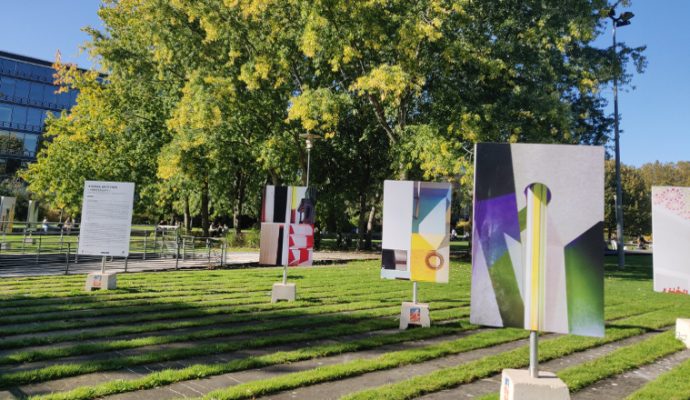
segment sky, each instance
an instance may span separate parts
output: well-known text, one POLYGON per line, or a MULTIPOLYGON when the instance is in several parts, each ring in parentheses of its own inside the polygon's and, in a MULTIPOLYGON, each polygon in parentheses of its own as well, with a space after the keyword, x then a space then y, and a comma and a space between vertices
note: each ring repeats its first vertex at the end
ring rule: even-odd
MULTIPOLYGON (((648 66, 644 74, 633 76, 632 87, 619 92, 619 109, 621 117, 621 159, 623 163, 636 166, 655 161, 667 162, 690 161, 690 31, 685 26, 690 15, 690 0, 634 0, 627 10, 636 13, 631 25, 620 28, 617 35, 618 40, 632 47, 646 45, 645 54, 648 60, 648 66)), ((63 62, 77 62, 81 67, 88 68, 92 65, 86 54, 80 54, 79 48, 89 37, 80 29, 85 26, 101 28, 102 24, 96 13, 100 4, 100 0, 0 0, 4 22, 0 25, 0 50, 53 61, 58 48, 61 52, 63 62)), ((594 43, 603 48, 611 46, 610 22, 607 31, 594 43)), ((606 88, 603 93, 610 100, 609 113, 613 113, 612 88, 606 88)))

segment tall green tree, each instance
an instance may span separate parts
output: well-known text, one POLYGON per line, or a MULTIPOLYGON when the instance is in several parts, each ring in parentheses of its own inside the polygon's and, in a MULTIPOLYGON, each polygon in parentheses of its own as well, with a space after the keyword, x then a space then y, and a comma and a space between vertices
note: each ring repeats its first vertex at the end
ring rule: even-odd
MULTIPOLYGON (((646 235, 651 233, 651 187, 647 185, 640 170, 634 167, 622 164, 621 167, 621 181, 623 197, 622 202, 623 206, 624 224, 625 233, 630 237, 636 237, 640 235, 646 235)), ((615 162, 612 160, 607 160, 605 166, 605 224, 609 239, 616 230, 615 203, 616 184, 615 175, 615 162)))
POLYGON ((611 49, 596 49, 591 43, 605 28, 607 2, 603 0, 484 2, 465 0, 311 0, 106 0, 100 12, 105 30, 89 30, 92 39, 87 48, 103 68, 104 75, 65 68, 60 83, 82 91, 73 112, 49 123, 52 140, 26 175, 34 192, 45 195, 55 207, 79 208, 83 179, 119 179, 136 181, 145 211, 155 215, 155 208, 200 215, 205 234, 212 219, 232 214, 238 230, 242 213, 258 213, 258 199, 263 184, 304 184, 307 159, 302 134, 311 133, 324 138, 315 146, 313 185, 321 186, 325 195, 326 223, 355 219, 361 235, 375 223, 383 178, 438 179, 461 183, 465 195, 472 179, 471 144, 482 141, 606 144, 611 124, 601 92, 616 73, 623 85, 629 82, 628 60, 643 69, 642 48, 619 47, 615 63, 611 49), (76 153, 86 162, 72 161, 76 153), (341 208, 345 218, 335 218, 341 208))

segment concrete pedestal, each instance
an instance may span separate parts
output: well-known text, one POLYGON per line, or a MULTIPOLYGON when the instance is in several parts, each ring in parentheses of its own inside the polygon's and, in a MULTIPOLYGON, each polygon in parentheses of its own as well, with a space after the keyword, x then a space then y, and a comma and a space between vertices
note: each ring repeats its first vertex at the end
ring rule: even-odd
POLYGON ((11 249, 10 243, 0 243, 0 250, 10 250, 10 247, 11 249))
POLYGON ((676 322, 676 338, 684 343, 686 347, 690 349, 690 319, 682 319, 678 318, 676 322))
POLYGON ((116 278, 117 274, 116 272, 93 272, 88 274, 85 286, 85 291, 91 291, 95 289, 108 290, 116 288, 117 282, 116 278))
POLYGON ((35 244, 35 239, 31 238, 24 238, 23 243, 32 245, 35 244))
POLYGON ((293 283, 285 283, 287 284, 279 283, 274 283, 272 290, 272 295, 271 302, 274 303, 281 300, 292 301, 296 300, 296 285, 293 283))
POLYGON ((502 375, 500 396, 500 400, 570 400, 569 390, 565 383, 553 373, 540 371, 538 379, 532 378, 528 370, 504 369, 502 375))
POLYGON ((410 325, 417 325, 423 327, 430 327, 429 306, 427 304, 408 302, 403 302, 401 307, 400 324, 400 329, 402 330, 406 329, 410 325))

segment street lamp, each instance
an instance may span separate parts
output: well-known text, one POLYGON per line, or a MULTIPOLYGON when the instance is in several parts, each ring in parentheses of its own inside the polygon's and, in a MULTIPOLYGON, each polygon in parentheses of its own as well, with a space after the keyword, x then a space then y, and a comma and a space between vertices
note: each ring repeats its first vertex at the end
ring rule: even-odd
POLYGON ((307 133, 305 134, 301 134, 300 137, 304 138, 306 143, 307 156, 307 160, 306 183, 306 187, 309 187, 310 167, 310 154, 312 147, 313 149, 313 144, 312 140, 317 139, 322 137, 315 134, 307 133))
POLYGON ((625 256, 623 232, 622 188, 620 170, 620 144, 619 123, 618 100, 618 63, 617 50, 616 29, 630 24, 634 14, 628 11, 624 12, 617 17, 615 14, 615 7, 621 2, 619 1, 609 10, 608 17, 612 20, 613 30, 613 58, 614 74, 613 78, 614 82, 614 123, 615 145, 615 171, 616 185, 615 210, 617 225, 617 237, 618 265, 620 269, 625 266, 625 256))

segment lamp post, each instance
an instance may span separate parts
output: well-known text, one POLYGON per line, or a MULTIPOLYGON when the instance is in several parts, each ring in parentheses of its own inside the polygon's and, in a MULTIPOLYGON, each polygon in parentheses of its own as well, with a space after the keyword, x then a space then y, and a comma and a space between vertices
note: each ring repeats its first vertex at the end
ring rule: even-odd
POLYGON ((310 169, 310 153, 313 146, 313 140, 316 139, 321 138, 321 136, 316 134, 306 133, 299 136, 305 139, 307 154, 307 159, 306 182, 306 187, 309 187, 310 169))
POLYGON ((613 58, 614 74, 613 79, 614 85, 613 89, 614 93, 614 123, 615 157, 615 173, 616 185, 615 210, 617 225, 617 236, 616 234, 618 257, 618 264, 619 268, 623 268, 625 264, 624 238, 622 200, 622 189, 620 169, 620 138, 619 123, 618 100, 618 64, 617 49, 616 32, 617 28, 630 25, 630 21, 635 15, 631 12, 627 11, 616 17, 615 12, 615 8, 620 1, 609 10, 608 17, 612 20, 613 30, 613 58))

